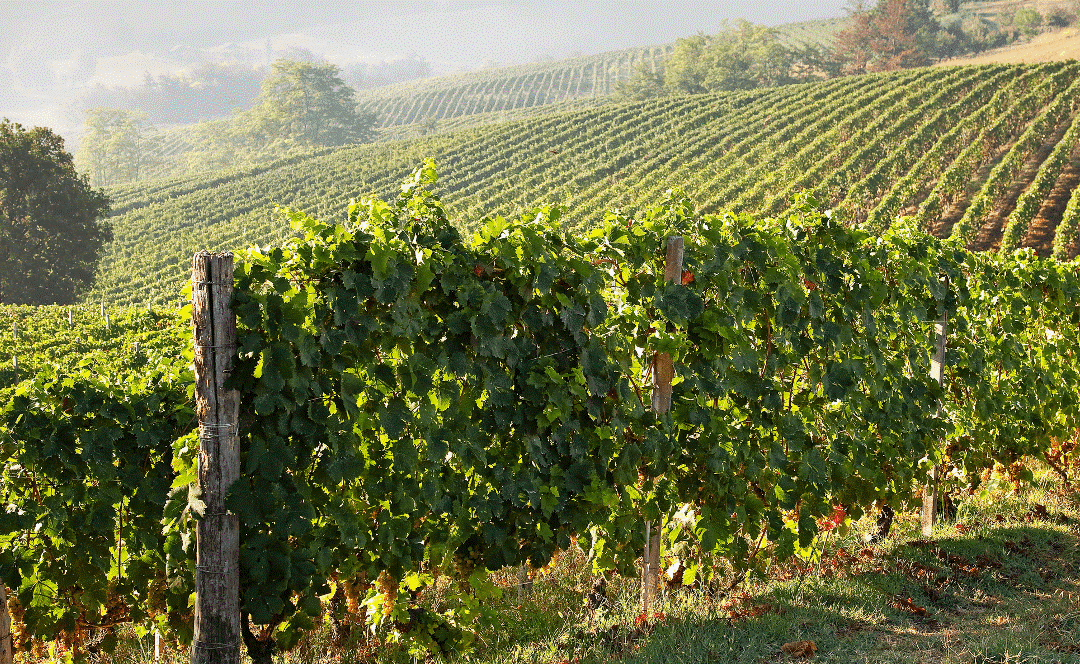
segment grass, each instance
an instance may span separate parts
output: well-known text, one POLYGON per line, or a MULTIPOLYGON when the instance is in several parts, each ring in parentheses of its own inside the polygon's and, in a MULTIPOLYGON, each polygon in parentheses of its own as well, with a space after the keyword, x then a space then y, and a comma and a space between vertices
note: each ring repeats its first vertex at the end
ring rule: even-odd
MULTIPOLYGON (((1080 661, 1080 494, 1067 491, 1056 477, 1044 472, 1038 484, 1016 491, 1005 480, 992 481, 979 493, 958 498, 955 519, 940 522, 931 538, 921 538, 915 507, 898 513, 890 537, 872 546, 863 541, 874 524, 868 516, 855 524, 847 535, 829 538, 819 558, 773 567, 767 578, 748 583, 725 597, 699 588, 663 587, 655 611, 646 622, 639 613, 637 580, 612 578, 606 591, 611 606, 592 612, 585 607, 584 598, 593 585, 591 566, 580 551, 564 552, 548 570, 537 572, 530 590, 519 603, 516 570, 496 572, 496 581, 507 589, 497 608, 501 624, 481 630, 478 650, 450 658, 454 664, 585 664, 605 662, 687 664, 702 662, 767 663, 803 660, 784 651, 784 644, 811 640, 817 648, 812 660, 823 663, 1049 664, 1080 661)), ((418 662, 399 646, 380 644, 366 637, 359 625, 328 623, 275 661, 291 664, 418 662)), ((106 661, 139 664, 152 662, 145 642, 128 641, 106 661)), ((173 651, 162 662, 186 662, 186 653, 173 651)))

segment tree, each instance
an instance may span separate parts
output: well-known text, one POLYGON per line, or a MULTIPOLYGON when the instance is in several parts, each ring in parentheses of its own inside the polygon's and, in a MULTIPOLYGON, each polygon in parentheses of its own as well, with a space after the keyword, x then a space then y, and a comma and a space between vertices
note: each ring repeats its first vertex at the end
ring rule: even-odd
POLYGON ((1013 22, 1016 27, 1025 38, 1030 38, 1035 36, 1041 29, 1043 22, 1043 17, 1035 8, 1028 7, 1017 9, 1013 17, 1013 22))
POLYGON ((773 86, 790 82, 795 53, 780 42, 778 30, 741 20, 716 35, 708 37, 702 34, 678 40, 671 56, 665 64, 664 87, 676 94, 692 94, 706 92, 742 90, 765 86, 773 86))
POLYGON ((328 64, 280 59, 273 63, 271 74, 263 82, 258 104, 250 113, 255 128, 270 143, 280 140, 287 144, 296 144, 308 147, 332 146, 369 141, 373 136, 374 116, 357 111, 354 90, 341 80, 339 66, 328 64))
POLYGON ((834 55, 842 63, 844 73, 862 73, 874 71, 891 71, 929 64, 931 57, 937 55, 940 27, 930 12, 928 0, 880 0, 873 10, 853 13, 851 27, 836 35, 834 55))
POLYGON ((76 162, 80 169, 89 174, 91 184, 99 187, 138 181, 146 175, 146 170, 160 161, 159 152, 162 140, 144 112, 101 107, 86 111, 86 133, 76 154, 76 162))
POLYGON ((664 77, 662 71, 654 69, 649 62, 642 60, 634 67, 629 78, 624 81, 618 81, 615 85, 615 93, 622 99, 637 101, 664 96, 664 77))
POLYGON ((103 191, 92 189, 87 178, 76 173, 71 154, 65 151, 63 139, 47 128, 37 127, 29 130, 4 118, 0 125, 0 302, 25 304, 70 303, 92 281, 104 245, 112 239, 111 229, 104 217, 110 209, 110 201, 103 191))

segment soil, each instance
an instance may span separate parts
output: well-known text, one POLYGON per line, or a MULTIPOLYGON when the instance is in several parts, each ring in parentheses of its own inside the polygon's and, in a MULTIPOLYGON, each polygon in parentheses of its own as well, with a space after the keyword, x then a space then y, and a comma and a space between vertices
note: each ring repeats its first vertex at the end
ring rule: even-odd
MULTIPOLYGON (((1073 190, 1080 184, 1080 160, 1074 152, 1074 158, 1066 165, 1046 200, 1045 199, 1038 214, 1030 225, 1021 246, 1034 248, 1040 256, 1048 256, 1052 254, 1056 229, 1061 220, 1073 190)), ((1076 256, 1078 247, 1073 246, 1067 257, 1071 259, 1076 256)))
POLYGON ((937 64, 944 66, 1003 63, 1009 64, 1035 63, 1074 59, 1080 59, 1080 28, 1074 26, 1040 34, 1028 42, 1012 45, 989 51, 967 58, 957 58, 943 61, 937 64))

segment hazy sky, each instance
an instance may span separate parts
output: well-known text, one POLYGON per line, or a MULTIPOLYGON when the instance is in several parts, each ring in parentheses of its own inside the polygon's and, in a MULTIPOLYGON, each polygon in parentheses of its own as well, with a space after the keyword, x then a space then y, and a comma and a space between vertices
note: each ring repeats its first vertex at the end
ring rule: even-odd
POLYGON ((436 74, 466 70, 492 64, 511 64, 669 42, 698 32, 717 33, 725 19, 743 18, 768 25, 841 16, 849 0, 714 0, 706 2, 699 0, 472 0, 347 2, 327 0, 262 2, 232 0, 200 1, 100 1, 0 0, 0 115, 31 124, 70 123, 59 111, 65 100, 92 85, 137 85, 145 74, 176 72, 210 58, 241 60, 288 47, 303 47, 345 68, 349 63, 386 61, 413 55, 427 59, 436 74))

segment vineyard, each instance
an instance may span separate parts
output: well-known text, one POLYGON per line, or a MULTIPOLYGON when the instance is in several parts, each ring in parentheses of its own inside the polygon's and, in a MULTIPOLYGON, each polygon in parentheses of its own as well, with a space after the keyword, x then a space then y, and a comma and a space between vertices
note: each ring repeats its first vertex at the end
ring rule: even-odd
MULTIPOLYGON (((619 83, 627 81, 636 68, 643 66, 655 72, 662 71, 666 59, 674 49, 674 43, 588 55, 426 78, 364 90, 358 93, 360 111, 375 113, 379 140, 390 141, 542 115, 598 106, 613 102, 619 83)), ((189 154, 197 142, 198 127, 182 126, 163 131, 161 146, 155 153, 145 179, 167 178, 178 172, 193 172, 189 154)), ((776 33, 780 42, 791 48, 828 45, 837 32, 847 25, 847 19, 827 19, 779 25, 776 33)))
MULTIPOLYGON (((240 396, 241 475, 225 503, 239 521, 241 603, 247 652, 262 663, 323 621, 367 621, 376 635, 406 639, 419 655, 477 648, 475 626, 493 620, 486 600, 504 593, 488 572, 526 564, 541 568, 559 551, 578 544, 598 573, 634 574, 647 532, 641 522, 662 524, 665 555, 681 559, 683 584, 721 588, 771 564, 814 551, 824 519, 856 519, 869 509, 911 501, 936 465, 950 487, 975 487, 995 465, 1029 480, 1025 457, 1060 465, 1080 424, 1079 266, 1022 252, 968 252, 963 238, 934 239, 909 218, 875 234, 846 224, 810 194, 798 194, 777 217, 703 214, 678 193, 634 214, 610 209, 589 231, 571 231, 562 208, 545 206, 510 219, 494 214, 476 222, 473 240, 465 240, 436 194, 433 162, 407 177, 397 200, 351 202, 341 219, 327 224, 296 210, 284 214, 292 238, 244 253, 235 268, 236 363, 229 380, 240 396), (947 352, 933 370, 937 323, 948 330, 947 352), (657 396, 670 388, 671 409, 656 408, 657 396), (666 249, 677 236, 683 245, 681 260, 666 249)), ((197 488, 197 442, 207 434, 194 418, 188 312, 151 312, 143 305, 106 320, 100 310, 11 310, 0 348, 30 367, 60 363, 23 381, 9 373, 5 389, 15 390, 0 414, 0 473, 0 578, 13 592, 16 647, 34 659, 54 639, 61 652, 77 652, 94 633, 130 622, 191 642, 191 595, 197 579, 216 572, 195 566, 192 528, 212 515, 197 488), (76 364, 73 347, 89 353, 76 364)), ((1073 86, 1071 70, 1024 69, 1023 95, 1046 95, 1043 113, 1064 124, 1053 89, 1073 86)), ((960 70, 948 84, 978 90, 984 70, 960 70)), ((887 95, 903 98, 925 73, 900 78, 887 95)), ((240 647, 235 643, 194 643, 195 651, 240 647)))
POLYGON ((350 198, 392 195, 416 163, 432 155, 440 166, 443 202, 462 230, 472 232, 485 214, 512 215, 538 205, 559 204, 573 211, 563 222, 579 230, 599 226, 605 210, 615 207, 632 214, 677 187, 710 213, 726 209, 769 215, 783 214, 797 191, 807 189, 842 217, 878 234, 899 215, 913 215, 938 237, 955 235, 975 249, 1034 247, 1041 255, 1075 256, 1079 203, 1076 135, 1078 63, 1065 63, 919 69, 732 94, 683 97, 557 113, 394 142, 349 147, 289 158, 251 170, 152 182, 115 190, 114 243, 109 247, 97 286, 88 300, 116 305, 174 302, 188 262, 193 251, 280 242, 292 233, 273 210, 275 205, 293 207, 325 219, 344 219, 350 198))
POLYGON ((384 128, 486 113, 501 112, 551 104, 568 100, 609 96, 613 94, 615 83, 628 78, 634 67, 642 63, 656 69, 673 47, 666 45, 653 48, 633 49, 534 64, 500 68, 408 82, 359 92, 358 100, 362 109, 375 112, 384 128))

